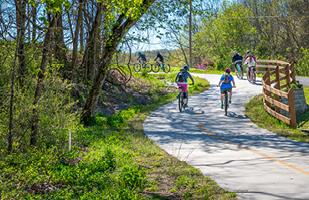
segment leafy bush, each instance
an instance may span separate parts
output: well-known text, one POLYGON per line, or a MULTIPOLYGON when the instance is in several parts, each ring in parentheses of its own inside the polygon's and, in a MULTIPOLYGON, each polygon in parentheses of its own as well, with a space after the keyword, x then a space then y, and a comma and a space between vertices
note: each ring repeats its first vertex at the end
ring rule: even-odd
POLYGON ((134 189, 144 187, 145 183, 143 180, 145 178, 146 174, 141 168, 140 166, 125 166, 122 170, 120 174, 119 173, 120 184, 131 189, 134 189))

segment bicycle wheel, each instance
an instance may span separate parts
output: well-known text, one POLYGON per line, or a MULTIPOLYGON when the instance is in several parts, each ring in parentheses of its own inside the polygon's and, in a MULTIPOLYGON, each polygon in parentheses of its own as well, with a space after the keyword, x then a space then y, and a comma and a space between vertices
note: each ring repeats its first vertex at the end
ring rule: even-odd
POLYGON ((170 65, 169 64, 165 64, 163 70, 166 74, 167 73, 170 71, 170 65))
POLYGON ((240 68, 240 74, 241 72, 240 76, 242 80, 243 78, 243 70, 244 69, 240 68))
POLYGON ((252 83, 255 84, 256 82, 256 74, 257 73, 253 72, 252 79, 252 83))
POLYGON ((139 72, 141 69, 141 65, 139 64, 134 64, 133 68, 135 72, 139 72))
POLYGON ((225 110, 225 115, 227 115, 228 105, 228 93, 226 90, 225 95, 225 100, 224 104, 225 110))
POLYGON ((183 97, 183 92, 180 92, 178 103, 179 111, 180 113, 182 111, 184 98, 183 97))
POLYGON ((240 79, 240 75, 239 74, 238 69, 236 69, 236 75, 238 79, 240 79))
POLYGON ((152 71, 151 65, 147 64, 145 64, 143 69, 145 69, 148 73, 152 71))
POLYGON ((152 63, 152 71, 155 73, 159 72, 160 68, 161 67, 156 64, 153 65, 152 63))

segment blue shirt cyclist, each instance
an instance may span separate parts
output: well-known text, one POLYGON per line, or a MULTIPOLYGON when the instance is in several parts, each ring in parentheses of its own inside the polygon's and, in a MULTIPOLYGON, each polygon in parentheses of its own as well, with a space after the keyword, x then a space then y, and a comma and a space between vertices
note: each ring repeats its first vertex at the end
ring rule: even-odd
POLYGON ((138 53, 139 57, 136 59, 140 59, 145 62, 146 62, 146 55, 141 53, 141 52, 138 53))
POLYGON ((235 83, 234 79, 232 75, 230 75, 231 70, 232 69, 228 68, 224 71, 227 72, 221 76, 218 86, 220 87, 221 93, 221 109, 223 109, 223 103, 224 95, 226 91, 229 93, 229 103, 231 103, 232 93, 232 87, 235 87, 235 83), (233 86, 232 85, 233 83, 233 86))

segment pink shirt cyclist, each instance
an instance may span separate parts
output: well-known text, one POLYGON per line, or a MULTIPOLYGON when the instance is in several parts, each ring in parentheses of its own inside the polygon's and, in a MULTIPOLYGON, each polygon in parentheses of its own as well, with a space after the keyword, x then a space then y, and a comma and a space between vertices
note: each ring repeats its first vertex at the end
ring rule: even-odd
POLYGON ((177 75, 175 79, 175 81, 177 84, 179 88, 179 93, 177 97, 178 99, 181 91, 181 86, 184 93, 184 98, 185 108, 187 105, 187 82, 188 76, 191 79, 192 83, 193 86, 194 84, 194 80, 191 75, 188 71, 189 71, 189 66, 185 65, 183 69, 181 69, 179 73, 177 75))

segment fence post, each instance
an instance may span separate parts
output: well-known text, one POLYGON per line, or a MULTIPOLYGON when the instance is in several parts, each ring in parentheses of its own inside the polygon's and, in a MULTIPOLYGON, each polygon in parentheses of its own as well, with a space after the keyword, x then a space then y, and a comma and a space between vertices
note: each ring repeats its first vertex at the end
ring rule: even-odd
MULTIPOLYGON (((274 88, 280 90, 280 80, 279 69, 279 65, 277 65, 276 69, 275 67, 276 82, 274 86, 274 88)), ((276 101, 280 101, 280 96, 275 94, 274 93, 274 97, 276 101)), ((275 106, 275 111, 278 113, 280 113, 280 107, 275 106)))
POLYGON ((293 87, 291 87, 288 92, 288 97, 289 107, 290 123, 290 127, 294 129, 296 129, 297 126, 296 121, 296 115, 295 106, 294 95, 294 91, 293 87))
POLYGON ((290 83, 291 85, 290 80, 290 75, 289 71, 290 67, 289 66, 291 65, 287 64, 285 65, 285 69, 286 81, 287 87, 290 87, 290 83))
MULTIPOLYGON (((265 75, 265 81, 264 79, 265 84, 269 86, 271 85, 270 82, 270 69, 268 69, 265 74, 264 77, 265 75)), ((267 91, 269 90, 263 89, 264 90, 264 94, 269 97, 271 97, 271 92, 267 91)), ((271 105, 268 101, 265 101, 265 98, 264 101, 269 108, 271 108, 271 105)))
MULTIPOLYGON (((258 61, 259 57, 257 57, 256 60, 256 65, 260 64, 259 63, 258 61)), ((259 67, 256 67, 256 71, 259 71, 259 67)))
POLYGON ((292 83, 296 83, 295 73, 294 62, 292 61, 290 61, 290 65, 291 63, 290 67, 291 73, 292 83))

